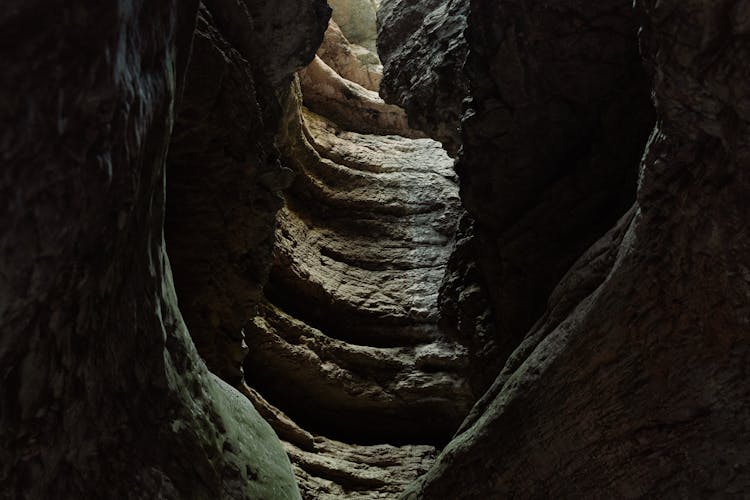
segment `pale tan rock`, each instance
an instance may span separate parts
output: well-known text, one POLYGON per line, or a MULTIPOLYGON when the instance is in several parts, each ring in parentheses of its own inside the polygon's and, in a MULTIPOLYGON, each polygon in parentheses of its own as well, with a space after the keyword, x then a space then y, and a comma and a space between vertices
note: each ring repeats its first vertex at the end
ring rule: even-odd
MULTIPOLYGON (((460 206, 452 160, 435 140, 353 132, 301 106, 301 94, 287 105, 288 121, 277 139, 284 145, 285 165, 296 172, 296 182, 285 195, 286 203, 279 216, 275 245, 276 260, 259 315, 246 330, 251 348, 246 365, 249 397, 285 442, 303 497, 313 499, 364 499, 393 498, 429 468, 438 449, 459 425, 475 399, 467 380, 467 349, 447 335, 438 325, 437 294, 451 248, 460 206)), ((323 67, 339 82, 352 85, 327 66, 323 67)), ((372 124, 374 115, 362 115, 363 125, 372 124)))
POLYGON ((372 134, 395 134, 413 138, 424 137, 424 134, 409 127, 405 112, 397 106, 386 104, 376 92, 367 89, 358 84, 344 78, 324 62, 320 57, 316 56, 312 63, 299 73, 305 104, 318 113, 331 119, 346 129, 372 134))
POLYGON ((342 77, 358 84, 371 91, 378 92, 383 73, 383 68, 376 54, 364 47, 351 43, 342 32, 335 22, 331 19, 323 43, 317 53, 322 60, 342 77))
POLYGON ((365 47, 371 51, 376 53, 377 25, 377 12, 380 2, 373 0, 328 0, 329 5, 333 8, 332 16, 334 20, 341 28, 343 32, 351 42, 365 47))

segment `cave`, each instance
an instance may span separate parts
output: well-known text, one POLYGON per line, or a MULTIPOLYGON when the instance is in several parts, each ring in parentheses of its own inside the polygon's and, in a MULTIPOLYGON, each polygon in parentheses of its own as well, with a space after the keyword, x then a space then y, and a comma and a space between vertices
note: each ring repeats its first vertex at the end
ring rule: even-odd
POLYGON ((750 219, 750 2, 683 0, 557 0, 189 0, 89 2, 11 0, 1 14, 0 187, 0 498, 253 499, 745 498, 750 492, 750 239, 745 222, 750 219))

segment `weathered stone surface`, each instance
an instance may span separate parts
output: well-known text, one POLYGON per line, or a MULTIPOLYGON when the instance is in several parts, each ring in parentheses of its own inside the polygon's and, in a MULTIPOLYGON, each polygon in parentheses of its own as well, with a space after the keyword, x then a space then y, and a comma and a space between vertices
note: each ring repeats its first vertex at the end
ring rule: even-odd
POLYGON ((312 56, 320 45, 322 32, 331 15, 331 9, 325 0, 310 0, 302 2, 287 0, 270 2, 253 0, 205 0, 204 3, 213 14, 218 29, 242 56, 253 63, 255 71, 263 74, 274 88, 285 91, 294 72, 308 64, 312 56))
POLYGON ((377 53, 376 44, 377 34, 376 21, 380 0, 328 0, 329 4, 333 9, 333 19, 341 29, 350 42, 361 46, 374 53, 377 53))
MULTIPOLYGON (((463 153, 457 162, 462 198, 470 217, 449 268, 440 301, 446 318, 464 339, 473 339, 472 355, 481 374, 475 381, 484 389, 543 311, 550 291, 578 257, 617 220, 632 203, 635 191, 637 163, 653 120, 646 77, 637 50, 635 18, 628 0, 611 0, 593 5, 572 0, 555 4, 515 1, 503 2, 472 2, 467 35, 470 50, 465 71, 470 81, 470 100, 462 122, 463 153)), ((386 67, 382 88, 394 88, 409 98, 410 87, 417 99, 433 90, 428 77, 420 84, 400 83, 421 68, 429 68, 447 44, 459 48, 461 43, 423 34, 407 39, 413 28, 427 13, 458 7, 455 3, 423 1, 415 4, 383 3, 382 14, 381 51, 386 67), (389 31, 388 26, 401 23, 405 28, 389 31)), ((425 105, 411 105, 412 120, 439 121, 425 105)), ((457 37, 456 31, 446 31, 446 36, 457 37)))
POLYGON ((316 56, 312 63, 300 72, 300 81, 306 106, 318 113, 328 117, 349 130, 367 134, 395 134, 413 138, 424 137, 422 133, 409 127, 407 116, 403 109, 385 103, 376 92, 368 90, 360 85, 344 78, 324 62, 320 57, 316 56))
POLYGON ((294 470, 304 499, 322 500, 392 498, 402 492, 409 483, 425 473, 433 462, 436 454, 435 447, 428 445, 359 445, 332 440, 319 435, 313 435, 299 427, 280 411, 265 400, 257 392, 247 388, 247 392, 256 408, 268 419, 285 442, 285 448, 293 463, 294 470))
POLYGON ((318 50, 318 56, 341 77, 356 83, 371 91, 378 92, 382 75, 382 66, 377 55, 370 51, 357 46, 350 43, 332 19, 325 34, 323 43, 318 50))
POLYGON ((0 495, 4 498, 247 498, 299 498, 291 467, 278 439, 245 398, 207 371, 196 352, 178 310, 163 238, 165 157, 172 126, 175 101, 185 70, 198 2, 130 1, 95 3, 10 1, 0 14, 2 72, 0 78, 0 281, 0 495))
POLYGON ((281 117, 280 97, 292 72, 309 62, 326 26, 322 0, 301 8, 294 2, 276 2, 276 10, 268 11, 252 4, 231 4, 242 12, 226 11, 221 1, 211 1, 201 7, 194 39, 191 61, 170 147, 168 166, 166 236, 181 308, 199 352, 211 370, 235 386, 242 380, 242 362, 247 350, 242 329, 253 320, 271 264, 277 211, 284 203, 279 191, 291 184, 293 172, 281 166, 274 141, 281 117), (290 34, 278 33, 279 12, 295 13, 289 22, 290 34), (247 32, 255 38, 244 41, 247 32), (286 77, 278 71, 287 67, 286 77), (227 40, 236 39, 236 45, 227 40))
POLYGON ((449 159, 434 141, 366 135, 343 131, 331 122, 306 111, 290 124, 289 136, 298 140, 286 164, 299 173, 282 212, 276 240, 276 261, 267 290, 270 301, 247 335, 254 348, 248 358, 248 381, 273 401, 284 401, 283 408, 295 417, 302 415, 308 423, 344 435, 359 435, 361 439, 443 439, 457 426, 471 403, 471 395, 461 375, 464 360, 462 347, 446 339, 438 329, 437 292, 450 250, 458 206, 457 188, 449 159))
MULTIPOLYGON (((276 261, 266 291, 267 300, 247 334, 251 349, 246 362, 248 394, 286 443, 305 498, 392 498, 428 469, 436 452, 434 443, 443 443, 455 430, 475 399, 465 378, 467 350, 440 330, 437 293, 447 263, 458 213, 457 186, 451 160, 434 140, 354 133, 302 107, 300 95, 294 93, 287 106, 288 120, 277 141, 284 146, 285 165, 298 173, 280 215, 276 243, 276 261)), ((358 128, 370 126, 378 117, 365 114, 358 128)), ((351 109, 357 109, 356 95, 351 109)))
MULTIPOLYGON (((636 1, 643 22, 641 48, 653 76, 657 123, 642 159, 636 204, 605 237, 584 253, 550 296, 547 312, 542 315, 430 472, 412 488, 407 498, 571 497, 674 498, 681 497, 739 497, 750 488, 750 458, 748 422, 750 415, 750 385, 745 375, 750 348, 746 334, 750 320, 749 239, 743 223, 750 216, 748 168, 750 164, 750 114, 747 35, 750 4, 720 4, 694 0, 636 1)), ((498 5, 480 1, 475 4, 485 20, 498 5)))
POLYGON ((459 135, 462 101, 468 96, 468 83, 463 71, 468 46, 463 36, 469 4, 469 0, 384 0, 378 13, 378 52, 384 64, 385 78, 381 85, 380 91, 385 101, 401 106, 406 110, 413 127, 425 132, 431 137, 441 142, 451 155, 455 155, 461 141, 459 135))

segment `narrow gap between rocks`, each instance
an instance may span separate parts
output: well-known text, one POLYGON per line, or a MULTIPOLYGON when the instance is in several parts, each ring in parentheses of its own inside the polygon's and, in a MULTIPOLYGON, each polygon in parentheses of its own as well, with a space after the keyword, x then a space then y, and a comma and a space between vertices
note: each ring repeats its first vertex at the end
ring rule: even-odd
POLYGON ((444 445, 458 426, 474 398, 463 375, 466 349, 448 336, 439 326, 438 291, 445 271, 461 206, 451 159, 439 144, 410 127, 403 109, 384 103, 378 93, 382 70, 375 47, 376 25, 334 4, 334 14, 315 60, 298 75, 302 102, 288 137, 287 161, 297 173, 280 214, 275 246, 275 257, 260 316, 249 330, 249 344, 253 346, 244 365, 248 384, 308 431, 349 443, 406 445, 418 443, 444 445))
MULTIPOLYGON (((303 495, 312 498, 346 498, 351 494, 393 495, 426 471, 476 400, 465 374, 468 361, 467 348, 440 327, 438 297, 461 211, 453 160, 441 145, 411 127, 403 109, 385 103, 378 94, 382 71, 376 48, 375 0, 371 12, 350 8, 357 2, 329 1, 335 12, 315 59, 296 77, 277 138, 283 167, 294 173, 290 187, 254 171, 258 182, 232 174, 246 170, 242 156, 258 157, 259 146, 247 146, 223 132, 224 123, 216 124, 215 136, 231 142, 223 149, 236 150, 237 164, 227 165, 205 157, 206 168, 195 168, 197 148, 185 133, 185 144, 171 153, 166 231, 180 305, 197 348, 211 370, 243 392, 278 433, 293 464, 303 495), (254 182, 280 188, 284 201, 250 186, 254 182), (262 232, 274 227, 273 213, 278 202, 275 234, 262 232), (238 207, 234 200, 249 196, 250 202, 238 207), (263 269, 271 268, 265 287, 263 269), (262 257, 273 254, 272 266, 262 257)), ((204 9, 197 33, 212 41, 210 46, 198 35, 193 58, 216 58, 210 14, 204 9)), ((222 95, 239 79, 228 66, 217 94, 222 95)), ((193 110, 184 104, 180 119, 215 113, 212 109, 193 110)), ((186 89, 186 100, 206 101, 204 88, 186 89)), ((242 109, 242 103, 224 103, 220 96, 214 105, 242 109)), ((214 64, 224 64, 234 56, 227 49, 214 64)), ((238 90, 262 94, 259 87, 238 90)))

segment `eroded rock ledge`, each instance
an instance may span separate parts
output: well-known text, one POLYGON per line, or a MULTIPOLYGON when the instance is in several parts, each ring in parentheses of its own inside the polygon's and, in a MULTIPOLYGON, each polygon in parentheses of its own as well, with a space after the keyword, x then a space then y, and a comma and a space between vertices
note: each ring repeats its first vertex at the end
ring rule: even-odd
POLYGON ((356 45, 331 21, 318 54, 288 93, 263 66, 269 55, 251 52, 242 37, 208 4, 200 9, 191 66, 170 152, 168 235, 181 303, 198 348, 211 369, 239 388, 283 439, 305 498, 392 498, 423 473, 466 414, 475 398, 466 381, 466 349, 438 328, 437 292, 447 263, 458 214, 458 192, 452 162, 438 144, 409 127, 403 109, 384 103, 375 90, 383 72, 376 54, 356 45), (273 136, 282 118, 283 132, 275 141, 283 147, 283 166, 279 164, 273 136))
POLYGON ((372 498, 393 496, 425 470, 435 453, 435 444, 443 444, 455 430, 474 400, 465 378, 467 351, 438 328, 437 292, 448 259, 458 211, 457 187, 450 157, 433 140, 363 134, 341 130, 338 125, 293 103, 286 135, 288 165, 298 173, 281 212, 276 240, 276 259, 266 291, 268 300, 247 336, 252 346, 246 365, 248 383, 318 438, 300 440, 278 431, 287 441, 303 492, 311 498, 372 498))

